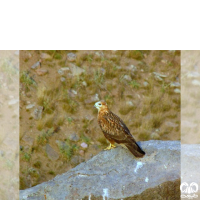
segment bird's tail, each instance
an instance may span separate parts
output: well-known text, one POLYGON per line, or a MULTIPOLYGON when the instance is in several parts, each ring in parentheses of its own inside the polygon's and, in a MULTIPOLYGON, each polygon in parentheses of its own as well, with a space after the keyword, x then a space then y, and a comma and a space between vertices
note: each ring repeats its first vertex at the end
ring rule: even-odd
POLYGON ((125 145, 129 150, 135 157, 142 157, 146 154, 145 153, 142 149, 136 142, 135 140, 130 140, 130 142, 125 144, 125 145))

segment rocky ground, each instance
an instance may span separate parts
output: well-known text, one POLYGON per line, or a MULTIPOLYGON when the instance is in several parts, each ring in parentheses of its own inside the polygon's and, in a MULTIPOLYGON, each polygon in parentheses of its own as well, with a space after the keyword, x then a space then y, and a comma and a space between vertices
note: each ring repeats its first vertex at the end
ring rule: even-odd
POLYGON ((112 111, 122 118, 131 132, 137 140, 148 140, 152 139, 161 140, 180 140, 180 51, 55 51, 21 51, 20 54, 20 189, 28 188, 51 179, 57 175, 65 172, 82 162, 91 158, 108 145, 97 123, 97 111, 93 106, 95 102, 104 99, 112 111))

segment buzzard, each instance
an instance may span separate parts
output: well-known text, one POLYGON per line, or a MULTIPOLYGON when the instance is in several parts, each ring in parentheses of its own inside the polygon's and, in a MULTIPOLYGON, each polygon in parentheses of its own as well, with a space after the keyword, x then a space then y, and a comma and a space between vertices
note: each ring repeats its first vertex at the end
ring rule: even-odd
POLYGON ((104 150, 109 150, 116 147, 114 144, 116 143, 125 145, 135 157, 142 157, 146 154, 136 142, 129 130, 122 120, 116 115, 110 111, 107 105, 104 101, 100 101, 95 103, 94 108, 95 106, 98 110, 98 122, 103 133, 106 138, 110 143, 110 145, 104 150))

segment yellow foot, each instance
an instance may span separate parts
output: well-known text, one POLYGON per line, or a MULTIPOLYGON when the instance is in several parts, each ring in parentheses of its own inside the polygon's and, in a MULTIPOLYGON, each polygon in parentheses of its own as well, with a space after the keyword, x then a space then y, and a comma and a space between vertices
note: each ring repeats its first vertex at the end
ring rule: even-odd
POLYGON ((116 146, 110 143, 110 145, 106 148, 103 150, 109 150, 115 148, 116 146))

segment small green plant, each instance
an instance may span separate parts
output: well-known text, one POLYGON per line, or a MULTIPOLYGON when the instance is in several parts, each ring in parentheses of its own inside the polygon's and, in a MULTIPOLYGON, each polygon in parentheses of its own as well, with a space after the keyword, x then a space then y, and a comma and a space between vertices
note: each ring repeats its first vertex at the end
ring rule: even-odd
POLYGON ((38 161, 33 164, 33 166, 37 168, 41 168, 42 163, 40 162, 42 161, 38 161))
POLYGON ((87 57, 87 61, 91 63, 93 60, 93 55, 89 54, 87 57))
POLYGON ((113 105, 114 101, 113 97, 111 95, 107 94, 106 94, 104 98, 104 100, 108 103, 106 104, 113 105))
POLYGON ((26 152, 23 152, 23 157, 21 158, 27 162, 29 162, 31 158, 31 154, 26 152))
POLYGON ((93 120, 93 118, 91 119, 83 118, 82 123, 83 121, 83 129, 87 129, 89 127, 93 120))
POLYGON ((62 126, 64 123, 66 119, 67 118, 63 115, 59 116, 59 117, 57 121, 57 124, 58 126, 62 126))
POLYGON ((48 172, 48 174, 53 175, 55 175, 55 172, 51 170, 51 171, 48 172))
POLYGON ((70 125, 73 121, 73 118, 69 117, 68 116, 67 121, 70 125))
POLYGON ((85 136, 86 135, 82 133, 81 136, 82 141, 88 144, 90 144, 91 140, 89 137, 85 136))
POLYGON ((133 88, 134 88, 138 89, 140 85, 137 81, 134 80, 130 82, 129 85, 133 88))
POLYGON ((45 121, 45 126, 49 128, 52 128, 54 124, 54 115, 51 115, 47 117, 45 121))
POLYGON ((44 129, 37 138, 37 141, 38 145, 44 145, 48 142, 49 138, 53 135, 54 131, 54 128, 52 128, 46 131, 44 129))
POLYGON ((44 87, 38 87, 37 91, 38 103, 41 107, 42 105, 44 109, 44 113, 45 112, 49 114, 52 114, 55 108, 55 100, 57 97, 57 88, 52 89, 54 90, 49 89, 49 91, 46 87, 42 86, 44 87))
POLYGON ((39 131, 43 131, 41 130, 43 129, 45 124, 43 120, 39 120, 38 122, 37 120, 36 126, 39 131))
POLYGON ((170 85, 171 84, 166 84, 163 80, 161 89, 162 93, 165 93, 166 91, 166 89, 168 89, 170 85))
POLYGON ((138 60, 140 60, 144 58, 144 56, 142 52, 143 51, 137 50, 132 50, 128 51, 128 56, 127 54, 128 58, 132 58, 138 60))
POLYGON ((28 169, 28 173, 31 177, 35 179, 36 182, 39 180, 40 176, 39 172, 34 168, 32 168, 32 167, 28 169))
POLYGON ((68 160, 70 160, 72 156, 74 153, 78 148, 76 145, 77 144, 72 144, 69 140, 68 138, 65 142, 60 142, 58 145, 60 151, 63 156, 68 160))
POLYGON ((162 114, 158 113, 160 114, 154 114, 153 117, 152 116, 150 123, 151 121, 151 127, 154 128, 159 128, 163 121, 164 120, 162 114))
POLYGON ((33 85, 36 86, 36 81, 35 83, 34 79, 29 76, 29 72, 25 71, 23 71, 20 76, 20 82, 24 85, 26 90, 29 90, 29 86, 33 85))
POLYGON ((63 109, 67 112, 72 113, 72 114, 76 112, 78 108, 78 103, 69 97, 68 96, 64 104, 63 105, 63 109))
POLYGON ((45 51, 45 52, 51 55, 54 55, 56 52, 56 50, 49 50, 45 51))
POLYGON ((55 53, 54 56, 54 58, 58 60, 62 59, 62 55, 59 53, 55 53))
POLYGON ((98 84, 98 86, 101 85, 104 81, 104 76, 103 72, 99 71, 101 70, 96 70, 94 73, 94 80, 97 86, 98 84))

